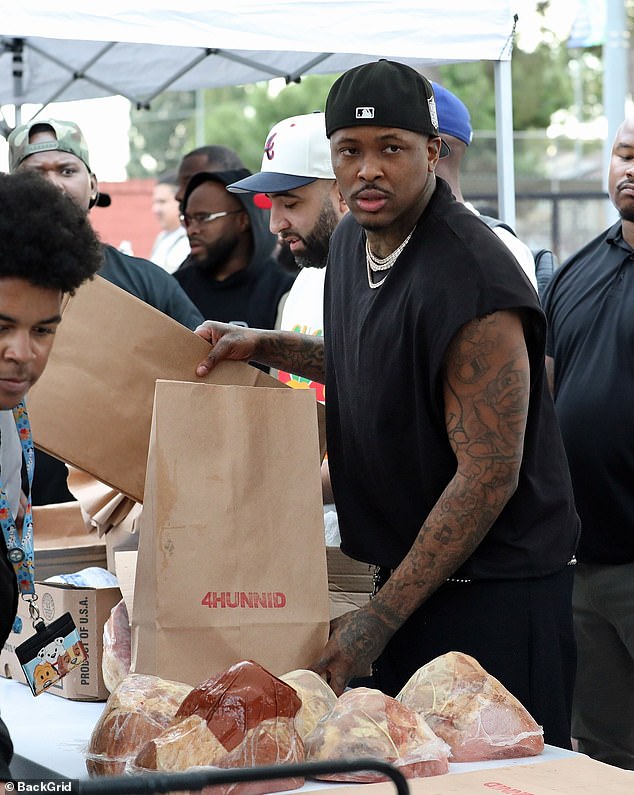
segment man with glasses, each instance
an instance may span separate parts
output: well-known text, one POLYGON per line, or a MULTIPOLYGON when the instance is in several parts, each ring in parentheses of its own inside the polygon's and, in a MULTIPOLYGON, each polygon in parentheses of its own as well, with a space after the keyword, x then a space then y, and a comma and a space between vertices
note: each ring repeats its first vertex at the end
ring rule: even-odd
POLYGON ((268 329, 279 328, 283 304, 296 276, 284 270, 274 257, 275 237, 268 230, 268 215, 256 204, 251 194, 230 194, 225 186, 249 175, 247 168, 226 171, 198 173, 189 180, 183 197, 181 220, 187 232, 192 253, 174 275, 206 319, 213 319, 245 326, 268 329))

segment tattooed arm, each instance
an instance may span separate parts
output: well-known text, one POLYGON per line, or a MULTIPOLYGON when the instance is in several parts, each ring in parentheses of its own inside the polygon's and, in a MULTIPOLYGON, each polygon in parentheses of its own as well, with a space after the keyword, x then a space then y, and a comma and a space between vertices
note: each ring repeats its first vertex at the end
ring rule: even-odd
POLYGON ((324 347, 323 338, 286 331, 274 331, 255 329, 212 321, 206 321, 196 329, 196 333, 210 343, 211 349, 206 359, 197 366, 196 374, 202 378, 222 360, 256 361, 261 364, 286 371, 321 383, 325 381, 324 347))
POLYGON ((435 590, 464 563, 480 543, 516 489, 521 464, 529 395, 529 364, 520 314, 505 311, 472 321, 462 328, 449 346, 444 363, 444 397, 447 434, 457 462, 456 472, 427 518, 407 555, 374 599, 361 609, 346 614, 332 622, 330 638, 320 658, 312 668, 319 673, 326 673, 335 692, 340 695, 350 678, 365 674, 394 633, 435 590))

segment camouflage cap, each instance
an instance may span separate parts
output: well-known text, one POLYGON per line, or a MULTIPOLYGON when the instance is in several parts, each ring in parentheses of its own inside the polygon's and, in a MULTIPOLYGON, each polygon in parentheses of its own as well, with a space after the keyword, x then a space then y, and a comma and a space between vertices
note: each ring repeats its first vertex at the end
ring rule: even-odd
POLYGON ((8 139, 9 151, 9 171, 13 172, 27 157, 38 152, 55 150, 70 153, 82 160, 90 172, 88 147, 80 128, 74 122, 35 118, 23 125, 17 127, 13 130, 8 139), (51 128, 57 140, 53 141, 42 141, 35 143, 28 142, 32 131, 39 132, 41 128, 51 128))

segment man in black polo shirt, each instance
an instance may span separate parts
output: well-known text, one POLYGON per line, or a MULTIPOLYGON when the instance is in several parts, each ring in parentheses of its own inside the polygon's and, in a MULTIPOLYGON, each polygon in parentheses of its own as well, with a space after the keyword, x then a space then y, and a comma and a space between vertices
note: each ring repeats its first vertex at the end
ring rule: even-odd
POLYGON ((573 706, 573 736, 578 739, 580 750, 601 761, 634 770, 634 413, 633 409, 634 377, 634 119, 625 120, 615 136, 609 167, 609 195, 621 219, 573 255, 556 273, 546 293, 544 306, 549 323, 547 362, 582 526, 573 598, 575 626, 578 648, 578 671, 573 706))
POLYGON ((472 655, 522 702, 544 728, 546 743, 570 747, 570 708, 575 660, 571 601, 573 556, 580 527, 544 364, 546 323, 536 294, 496 234, 453 196, 434 168, 445 147, 439 135, 433 92, 428 81, 408 66, 383 60, 349 70, 332 85, 324 116, 337 183, 350 211, 332 234, 326 276, 323 339, 285 332, 259 332, 210 323, 197 331, 213 343, 208 359, 196 371, 201 376, 223 358, 252 359, 325 383, 329 461, 344 553, 378 567, 378 591, 368 604, 333 621, 328 644, 312 669, 326 676, 336 693, 374 664, 374 685, 394 696, 417 669, 436 656, 455 649, 472 655))

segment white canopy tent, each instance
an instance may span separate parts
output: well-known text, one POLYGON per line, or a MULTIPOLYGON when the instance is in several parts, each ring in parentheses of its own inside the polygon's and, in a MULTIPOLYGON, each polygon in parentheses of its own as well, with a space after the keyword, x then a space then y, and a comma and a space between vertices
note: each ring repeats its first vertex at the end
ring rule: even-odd
POLYGON ((499 205, 502 218, 514 224, 513 130, 510 62, 515 22, 509 0, 454 0, 450 7, 438 0, 226 0, 221 6, 216 0, 156 0, 152 2, 71 0, 56 5, 47 0, 32 0, 23 6, 0 0, 3 24, 0 39, 0 104, 17 106, 117 95, 123 95, 138 107, 147 107, 160 92, 246 84, 281 76, 291 83, 307 73, 335 73, 383 56, 424 69, 425 65, 480 60, 495 62, 499 205))

